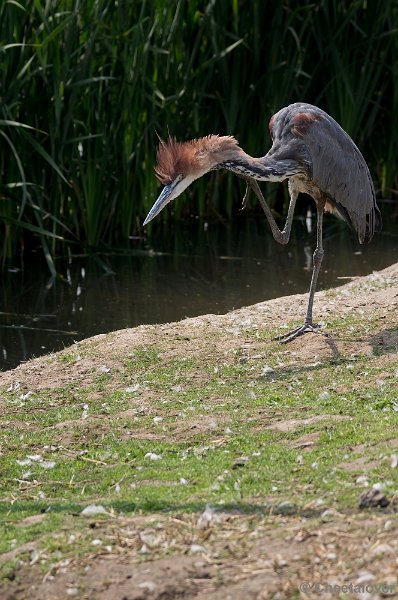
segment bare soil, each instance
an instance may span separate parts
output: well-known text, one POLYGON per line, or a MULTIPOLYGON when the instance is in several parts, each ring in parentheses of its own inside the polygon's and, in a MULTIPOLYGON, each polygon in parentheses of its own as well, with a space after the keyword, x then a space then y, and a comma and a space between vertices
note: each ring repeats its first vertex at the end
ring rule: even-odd
POLYGON ((90 556, 62 562, 45 574, 34 568, 26 569, 26 580, 16 585, 11 584, 2 593, 2 600, 31 599, 61 600, 72 597, 90 600, 135 600, 156 599, 235 600, 302 597, 302 598, 331 597, 373 598, 396 597, 396 560, 398 548, 398 530, 396 517, 388 514, 370 515, 343 515, 333 511, 325 511, 319 520, 305 519, 301 514, 287 517, 270 515, 262 519, 248 516, 220 513, 216 524, 202 531, 194 546, 191 542, 196 523, 186 518, 168 518, 158 514, 156 527, 146 527, 142 518, 118 518, 114 523, 112 532, 107 528, 108 537, 118 537, 118 553, 97 552, 90 556), (151 560, 140 560, 139 549, 146 535, 161 539, 159 546, 167 540, 174 543, 170 549, 170 556, 156 556, 156 548, 152 548, 151 560), (349 594, 339 593, 339 586, 375 586, 382 581, 387 593, 349 594))

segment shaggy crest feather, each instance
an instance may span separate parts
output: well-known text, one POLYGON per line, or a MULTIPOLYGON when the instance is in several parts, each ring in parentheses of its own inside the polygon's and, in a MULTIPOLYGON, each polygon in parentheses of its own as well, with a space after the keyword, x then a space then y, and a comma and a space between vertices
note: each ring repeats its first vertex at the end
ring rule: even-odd
POLYGON ((194 174, 203 170, 209 170, 219 163, 228 158, 229 152, 233 153, 239 150, 238 141, 232 136, 226 136, 210 135, 205 137, 184 142, 178 142, 175 138, 170 136, 166 142, 161 139, 157 151, 157 164, 155 168, 155 172, 158 179, 163 185, 169 185, 179 175, 185 176, 189 174, 194 174))

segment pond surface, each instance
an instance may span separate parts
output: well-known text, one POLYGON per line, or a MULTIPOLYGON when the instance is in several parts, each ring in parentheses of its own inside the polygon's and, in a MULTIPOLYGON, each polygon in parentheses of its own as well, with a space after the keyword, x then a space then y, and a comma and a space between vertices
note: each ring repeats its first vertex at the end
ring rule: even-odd
MULTIPOLYGON (((79 340, 96 334, 147 323, 162 323, 207 313, 222 313, 263 300, 308 291, 315 238, 314 232, 315 220, 301 218, 295 222, 290 243, 282 247, 273 240, 266 221, 247 217, 235 219, 232 225, 202 223, 165 230, 160 224, 152 229, 153 235, 158 231, 158 237, 134 239, 129 254, 101 255, 100 261, 93 256, 58 259, 57 268, 66 281, 52 280, 45 265, 36 263, 26 264, 24 271, 10 268, 4 273, 0 295, 0 369, 7 370, 32 357, 58 350, 79 340), (112 272, 105 272, 103 264, 112 272)), ((324 229, 325 256, 317 289, 340 285, 352 276, 368 274, 398 261, 398 226, 390 219, 385 225, 383 233, 376 236, 371 244, 359 245, 355 234, 343 223, 332 217, 327 217, 324 229)))

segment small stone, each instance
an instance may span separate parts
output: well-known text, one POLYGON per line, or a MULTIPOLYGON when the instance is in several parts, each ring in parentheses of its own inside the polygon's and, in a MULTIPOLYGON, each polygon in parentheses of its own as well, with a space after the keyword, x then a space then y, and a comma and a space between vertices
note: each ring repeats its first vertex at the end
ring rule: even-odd
POLYGON ((373 489, 378 491, 382 491, 384 488, 384 484, 379 482, 380 483, 376 483, 373 485, 373 489))
POLYGON ((386 497, 379 489, 372 488, 362 493, 359 498, 359 509, 363 508, 380 507, 384 508, 390 504, 390 501, 386 497))
POLYGON ((101 514, 108 514, 105 508, 101 505, 97 505, 93 504, 86 507, 82 510, 80 514, 84 516, 88 516, 89 517, 101 514))
POLYGON ((41 551, 37 550, 33 550, 30 554, 30 560, 29 564, 32 565, 33 565, 40 559, 41 555, 41 551))
POLYGON ((322 521, 326 522, 330 521, 334 521, 337 518, 341 518, 342 514, 337 511, 337 510, 333 508, 329 508, 322 512, 321 517, 322 521))
POLYGON ((155 590, 156 589, 156 585, 154 582, 150 581, 146 581, 139 584, 138 583, 138 587, 143 589, 147 591, 152 594, 155 590))
POLYGON ((162 537, 150 531, 142 531, 139 535, 140 539, 145 546, 151 549, 154 548, 159 547, 162 543, 162 537))
POLYGON ((373 556, 379 556, 384 554, 388 554, 389 555, 394 554, 394 550, 393 549, 389 544, 385 543, 380 543, 373 547, 370 551, 370 555, 373 556))
POLYGON ((275 558, 275 560, 274 562, 276 567, 280 569, 286 567, 288 564, 288 562, 283 558, 279 555, 275 558))
POLYGON ((276 507, 274 512, 278 514, 287 515, 292 514, 296 514, 297 512, 297 505, 289 501, 284 501, 279 504, 276 507))
POLYGON ((123 390, 127 393, 133 393, 137 392, 140 388, 140 384, 136 383, 138 384, 135 384, 124 389, 126 390, 123 390))
POLYGON ((175 385, 170 387, 171 391, 176 392, 174 393, 178 393, 182 392, 183 389, 181 385, 175 385))
POLYGON ((193 554, 204 552, 205 552, 205 548, 201 545, 197 544, 192 544, 190 547, 190 552, 193 554))
POLYGON ((149 452, 145 454, 145 458, 148 459, 155 461, 163 459, 162 458, 162 456, 152 452, 149 452))
POLYGON ((375 579, 375 577, 371 572, 365 571, 361 571, 355 583, 359 585, 371 582, 375 579))
POLYGON ((356 483, 360 485, 363 485, 363 487, 368 487, 369 485, 368 479, 366 475, 361 475, 356 479, 356 483))
POLYGON ((265 365, 262 370, 261 376, 264 377, 266 377, 271 374, 275 372, 275 370, 271 367, 267 365, 265 365))

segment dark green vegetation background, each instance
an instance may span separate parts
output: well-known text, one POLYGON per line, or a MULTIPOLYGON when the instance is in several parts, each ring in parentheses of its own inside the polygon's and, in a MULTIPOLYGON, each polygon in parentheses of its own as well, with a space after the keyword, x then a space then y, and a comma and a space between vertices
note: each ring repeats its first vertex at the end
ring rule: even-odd
MULTIPOLYGON (((279 108, 297 100, 312 102, 327 110, 353 137, 369 162, 379 196, 391 196, 397 191, 398 123, 398 7, 397 1, 326 1, 312 2, 269 0, 190 1, 86 0, 3 0, 0 9, 0 200, 1 258, 16 257, 22 248, 41 243, 52 271, 52 255, 65 251, 65 241, 73 248, 123 245, 140 227, 141 221, 157 195, 158 187, 153 172, 157 133, 166 137, 168 131, 182 140, 215 132, 236 134, 244 150, 259 157, 269 148, 268 119, 279 108)), ((215 210, 229 216, 242 190, 233 176, 220 173, 202 181, 176 205, 174 213, 164 211, 162 219, 177 218, 192 207, 203 217, 215 210)), ((266 192, 269 200, 281 186, 267 185, 266 192)))

